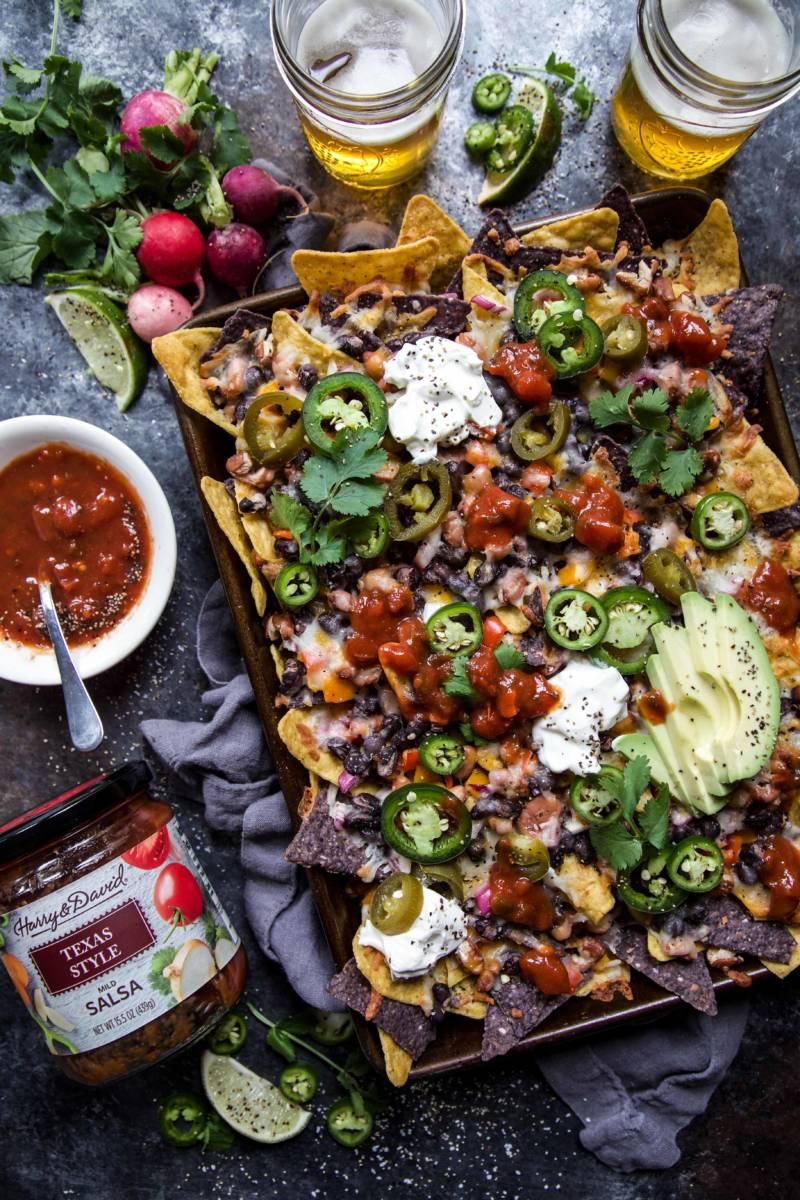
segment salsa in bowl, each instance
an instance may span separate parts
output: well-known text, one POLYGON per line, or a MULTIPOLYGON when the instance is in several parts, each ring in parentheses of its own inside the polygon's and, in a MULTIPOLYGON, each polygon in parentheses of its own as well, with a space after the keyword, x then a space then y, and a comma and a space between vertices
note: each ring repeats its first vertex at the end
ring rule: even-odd
POLYGON ((87 678, 111 667, 132 652, 151 631, 162 612, 171 591, 176 561, 176 539, 170 510, 160 486, 144 462, 121 441, 96 426, 67 417, 31 416, 0 422, 0 677, 29 684, 58 684, 59 676, 39 605, 37 578, 49 579, 57 610, 80 674, 87 678))

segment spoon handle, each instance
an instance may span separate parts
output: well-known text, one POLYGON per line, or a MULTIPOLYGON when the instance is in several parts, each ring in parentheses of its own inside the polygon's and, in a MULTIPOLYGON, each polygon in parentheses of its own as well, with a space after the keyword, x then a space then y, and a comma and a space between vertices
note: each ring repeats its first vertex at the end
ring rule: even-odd
POLYGON ((61 678, 71 740, 76 749, 83 751, 91 751, 97 748, 103 740, 104 732, 101 720, 87 691, 78 673, 66 642, 55 607, 50 586, 47 582, 39 581, 39 593, 45 621, 54 650, 61 678))

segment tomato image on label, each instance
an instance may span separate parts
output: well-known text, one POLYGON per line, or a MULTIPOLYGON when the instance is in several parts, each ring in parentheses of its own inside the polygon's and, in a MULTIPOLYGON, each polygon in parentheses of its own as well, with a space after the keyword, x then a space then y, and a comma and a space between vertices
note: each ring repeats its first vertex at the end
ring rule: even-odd
POLYGON ((186 926, 199 918, 203 910, 203 895, 200 887, 191 871, 180 862, 172 862, 162 869, 156 881, 153 894, 153 903, 158 914, 174 928, 178 926, 186 926))
POLYGON ((163 826, 149 837, 140 842, 121 856, 123 861, 129 865, 144 870, 151 870, 161 865, 166 859, 170 851, 170 839, 167 827, 163 826))

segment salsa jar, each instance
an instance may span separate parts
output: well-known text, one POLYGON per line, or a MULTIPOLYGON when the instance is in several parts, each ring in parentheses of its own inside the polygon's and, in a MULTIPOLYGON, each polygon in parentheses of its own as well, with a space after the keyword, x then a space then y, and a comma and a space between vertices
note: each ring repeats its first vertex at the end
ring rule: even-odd
POLYGON ((244 988, 247 966, 243 946, 195 855, 180 830, 171 807, 147 794, 151 774, 145 762, 136 760, 52 799, 0 827, 0 957, 17 991, 62 1071, 86 1085, 102 1085, 158 1062, 206 1035, 238 1000, 244 988))

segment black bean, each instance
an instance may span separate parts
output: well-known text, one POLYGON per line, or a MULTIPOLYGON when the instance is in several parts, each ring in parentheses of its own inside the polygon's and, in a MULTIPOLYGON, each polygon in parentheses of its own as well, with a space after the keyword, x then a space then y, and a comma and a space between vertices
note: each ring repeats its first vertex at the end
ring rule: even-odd
POLYGON ((292 561, 298 557, 299 551, 297 544, 293 539, 275 538, 275 548, 277 552, 281 557, 292 561))
POLYGON ((465 547, 453 546, 443 540, 438 548, 435 561, 440 561, 445 563, 449 566, 458 569, 464 566, 469 558, 469 550, 465 547))
POLYGON ((306 666, 297 659, 292 657, 285 660, 283 672, 280 682, 280 690, 284 695, 293 696, 305 686, 306 676, 306 666))
POLYGON ((253 391, 257 390, 260 386, 269 376, 265 376, 260 367, 255 365, 251 365, 246 368, 244 379, 245 386, 248 390, 253 391))
POLYGON ((773 834, 779 832, 783 827, 786 821, 786 815, 780 806, 773 806, 758 804, 753 804, 745 814, 745 825, 763 834, 773 834))
POLYGON ((754 867, 740 861, 735 864, 734 869, 735 874, 740 878, 743 883, 750 885, 757 883, 759 879, 759 871, 754 867))
POLYGON ((365 715, 374 715, 380 711, 380 702, 376 693, 371 689, 359 689, 353 701, 353 707, 359 713, 365 715))
POLYGON ((244 395, 237 400, 234 412, 234 423, 238 424, 243 421, 251 401, 248 395, 244 395))
POLYGON ((548 768, 539 763, 528 779, 528 792, 531 797, 539 795, 546 791, 552 791, 554 784, 554 777, 552 772, 548 768))
POLYGON ((489 560, 484 560, 477 568, 473 576, 473 580, 476 585, 480 587, 485 587, 492 583, 496 577, 499 569, 498 565, 489 560))
POLYGON ((298 382, 301 387, 309 392, 313 386, 318 382, 319 376, 317 370, 310 364, 303 364, 298 370, 298 382))
POLYGON ((349 627, 349 620, 346 614, 336 611, 326 611, 318 617, 318 622, 324 631, 332 635, 342 632, 349 627))

